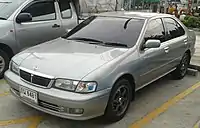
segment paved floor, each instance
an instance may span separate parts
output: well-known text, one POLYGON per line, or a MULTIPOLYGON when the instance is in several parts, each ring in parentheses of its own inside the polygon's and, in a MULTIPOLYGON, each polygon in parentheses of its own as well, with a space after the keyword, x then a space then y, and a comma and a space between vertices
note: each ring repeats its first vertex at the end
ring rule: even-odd
POLYGON ((128 112, 124 119, 116 123, 110 124, 106 124, 99 118, 87 121, 75 121, 63 119, 40 112, 36 110, 25 105, 19 101, 9 94, 9 88, 7 84, 2 80, 0 82, 0 128, 129 128, 140 128, 144 127, 151 128, 155 128, 163 126, 165 128, 192 128, 197 122, 200 117, 199 107, 200 103, 200 98, 198 98, 200 95, 200 83, 194 86, 192 86, 200 81, 200 76, 189 76, 189 75, 182 80, 178 81, 169 79, 171 77, 165 77, 138 92, 137 91, 137 96, 136 101, 132 102, 132 103, 128 112), (178 94, 183 93, 181 98, 178 94), (190 91, 188 92, 188 87, 190 91), (164 103, 164 108, 162 107, 164 103), (186 89, 186 93, 184 92, 186 89), (176 96, 178 95, 178 99, 176 96))
MULTIPOLYGON (((194 124, 194 122, 198 122, 198 121, 200 118, 200 112, 199 114, 200 108, 199 109, 200 103, 200 98, 197 97, 200 97, 200 88, 197 89, 197 90, 192 93, 188 96, 178 102, 173 106, 172 106, 163 114, 156 118, 149 124, 144 128, 161 128, 159 127, 166 128, 191 128, 194 124)), ((188 90, 184 93, 188 93, 189 90, 188 90)), ((197 86, 199 87, 200 82, 197 86)))

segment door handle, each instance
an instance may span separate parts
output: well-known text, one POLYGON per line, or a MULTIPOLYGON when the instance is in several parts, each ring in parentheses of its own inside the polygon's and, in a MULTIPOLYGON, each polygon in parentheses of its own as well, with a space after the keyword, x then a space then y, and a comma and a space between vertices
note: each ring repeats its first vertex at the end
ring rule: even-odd
POLYGON ((165 47, 164 49, 165 53, 168 53, 169 51, 169 47, 165 47))
POLYGON ((185 46, 186 45, 188 44, 188 40, 186 38, 184 41, 185 46))
POLYGON ((55 24, 51 27, 54 28, 59 28, 61 26, 57 24, 55 24))

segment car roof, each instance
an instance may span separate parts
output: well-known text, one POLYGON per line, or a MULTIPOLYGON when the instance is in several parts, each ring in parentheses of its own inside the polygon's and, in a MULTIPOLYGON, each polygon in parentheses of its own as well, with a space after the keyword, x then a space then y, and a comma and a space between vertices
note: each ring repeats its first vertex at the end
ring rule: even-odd
POLYGON ((142 12, 126 11, 117 11, 113 12, 108 12, 97 14, 97 16, 113 17, 129 18, 144 19, 149 19, 155 17, 170 17, 172 16, 168 14, 154 13, 146 12, 142 12))

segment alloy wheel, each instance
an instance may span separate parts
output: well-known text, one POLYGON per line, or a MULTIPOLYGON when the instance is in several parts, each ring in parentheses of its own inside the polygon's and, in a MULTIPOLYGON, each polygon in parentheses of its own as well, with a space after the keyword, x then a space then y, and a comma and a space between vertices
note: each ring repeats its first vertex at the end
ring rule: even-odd
POLYGON ((119 116, 123 114, 126 110, 128 106, 129 102, 128 99, 129 101, 129 92, 130 94, 128 87, 123 85, 121 86, 120 86, 114 94, 112 104, 112 108, 113 110, 116 114, 117 115, 119 116))
POLYGON ((5 62, 4 58, 0 56, 0 73, 4 71, 3 70, 5 69, 5 62))
POLYGON ((180 72, 183 77, 185 74, 186 74, 189 63, 189 59, 187 54, 186 57, 185 55, 181 62, 180 67, 180 72))

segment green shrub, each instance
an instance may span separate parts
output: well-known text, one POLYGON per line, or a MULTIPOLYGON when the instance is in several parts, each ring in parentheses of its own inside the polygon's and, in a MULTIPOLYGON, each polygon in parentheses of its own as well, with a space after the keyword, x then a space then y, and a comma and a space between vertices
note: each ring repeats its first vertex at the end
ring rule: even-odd
POLYGON ((188 16, 185 16, 184 20, 188 20, 190 16, 186 15, 188 16))
POLYGON ((184 22, 185 26, 195 28, 200 28, 200 17, 188 16, 187 15, 184 19, 183 24, 184 22))

